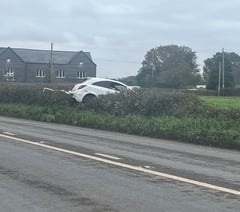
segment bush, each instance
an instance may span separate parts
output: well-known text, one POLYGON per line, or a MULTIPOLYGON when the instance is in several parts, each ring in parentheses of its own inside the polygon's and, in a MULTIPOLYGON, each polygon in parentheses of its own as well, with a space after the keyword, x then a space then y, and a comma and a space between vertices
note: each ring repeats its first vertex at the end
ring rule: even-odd
POLYGON ((90 108, 97 112, 107 112, 116 115, 121 115, 138 114, 148 116, 153 116, 157 115, 166 114, 172 115, 174 114, 185 113, 192 110, 188 109, 198 104, 200 104, 201 100, 197 98, 197 96, 193 94, 180 91, 173 90, 149 89, 136 89, 138 90, 129 91, 116 94, 112 94, 100 96, 82 105, 83 108, 90 108))
POLYGON ((10 84, 6 84, 8 85, 4 85, 0 86, 0 102, 3 103, 21 103, 29 105, 60 105, 64 106, 71 105, 71 96, 68 95, 62 92, 52 92, 48 91, 43 93, 43 86, 38 85, 34 86, 32 85, 28 85, 16 84, 18 85, 10 84))
POLYGON ((221 95, 224 96, 240 96, 240 88, 225 88, 221 90, 221 95))
POLYGON ((232 108, 233 109, 227 108, 219 108, 208 104, 197 96, 192 93, 181 91, 172 90, 152 89, 140 89, 138 90, 125 92, 123 93, 106 95, 95 98, 88 102, 84 104, 80 104, 80 109, 91 109, 96 112, 103 113, 109 113, 113 115, 121 116, 132 115, 155 116, 165 115, 179 117, 184 117, 189 116, 199 118, 217 118, 223 120, 240 120, 240 110, 232 108))
POLYGON ((217 91, 213 90, 199 89, 195 89, 197 90, 184 90, 187 92, 195 94, 199 96, 217 96, 217 91))

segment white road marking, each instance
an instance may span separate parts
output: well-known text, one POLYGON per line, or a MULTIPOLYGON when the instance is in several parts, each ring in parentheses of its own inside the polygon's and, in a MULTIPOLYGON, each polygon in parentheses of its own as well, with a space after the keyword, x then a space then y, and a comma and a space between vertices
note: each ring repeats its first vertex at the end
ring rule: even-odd
POLYGON ((151 170, 144 168, 127 164, 119 162, 109 160, 109 159, 100 158, 95 156, 85 154, 56 147, 28 140, 15 137, 2 134, 0 134, 0 137, 2 137, 17 141, 24 143, 30 144, 41 147, 61 152, 85 158, 90 159, 109 164, 129 169, 149 174, 169 179, 186 183, 198 186, 203 187, 214 190, 231 194, 240 196, 240 191, 235 190, 210 184, 198 181, 185 178, 165 173, 151 170))
POLYGON ((147 169, 151 169, 153 167, 149 166, 142 166, 147 169))
POLYGON ((93 153, 96 155, 101 156, 107 158, 116 160, 120 160, 122 158, 115 157, 110 155, 99 153, 93 153))
POLYGON ((16 135, 10 132, 3 132, 3 134, 10 135, 10 136, 14 136, 16 135))

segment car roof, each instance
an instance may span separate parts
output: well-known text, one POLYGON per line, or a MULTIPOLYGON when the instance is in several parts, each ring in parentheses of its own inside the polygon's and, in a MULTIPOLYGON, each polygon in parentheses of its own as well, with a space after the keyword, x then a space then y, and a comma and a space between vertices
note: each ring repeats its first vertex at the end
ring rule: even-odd
POLYGON ((105 78, 94 77, 90 77, 88 78, 87 78, 82 82, 75 85, 76 86, 82 84, 84 84, 87 83, 85 84, 92 83, 100 81, 107 81, 119 83, 125 85, 125 84, 119 81, 105 78))

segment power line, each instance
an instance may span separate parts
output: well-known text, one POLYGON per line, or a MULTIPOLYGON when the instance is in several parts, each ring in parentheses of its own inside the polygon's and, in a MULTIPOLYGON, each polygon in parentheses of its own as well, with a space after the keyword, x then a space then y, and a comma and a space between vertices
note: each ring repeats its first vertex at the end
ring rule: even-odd
MULTIPOLYGON (((138 61, 134 60, 123 60, 125 59, 119 60, 104 58, 96 58, 95 56, 95 60, 98 61, 113 63, 120 64, 118 63, 131 64, 136 64, 141 65, 143 60, 144 60, 144 54, 142 59, 138 61)), ((222 51, 220 51, 215 48, 210 48, 206 49, 202 49, 197 51, 192 51, 195 52, 197 55, 197 61, 199 62, 203 59, 199 59, 202 58, 198 56, 198 52, 199 54, 204 53, 206 54, 208 52, 210 54, 212 54, 211 52, 216 52, 214 53, 213 54, 214 54, 222 51)), ((228 49, 228 52, 232 52, 232 49, 228 49)), ((209 55, 209 57, 206 57, 206 59, 210 57, 211 57, 211 55, 209 55)), ((237 52, 236 50, 233 52, 237 52)))
POLYGON ((141 64, 141 62, 133 61, 119 60, 105 59, 100 58, 98 59, 94 58, 99 61, 104 61, 114 63, 122 63, 137 64, 141 64))

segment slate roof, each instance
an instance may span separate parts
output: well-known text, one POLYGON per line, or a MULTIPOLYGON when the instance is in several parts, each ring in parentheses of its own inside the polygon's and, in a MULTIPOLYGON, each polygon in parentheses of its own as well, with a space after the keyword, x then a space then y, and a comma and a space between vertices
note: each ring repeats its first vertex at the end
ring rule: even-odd
POLYGON ((0 47, 0 54, 7 48, 4 48, 0 47))
MULTIPOLYGON (((31 63, 49 63, 50 61, 51 55, 51 51, 49 50, 45 50, 27 49, 15 48, 11 48, 24 62, 31 63)), ((81 53, 85 54, 92 62, 92 60, 90 52, 85 52, 79 51, 81 52, 73 51, 53 51, 53 63, 58 64, 66 64, 75 56, 80 53, 81 53)), ((8 48, 0 48, 0 54, 5 50, 8 48)))

